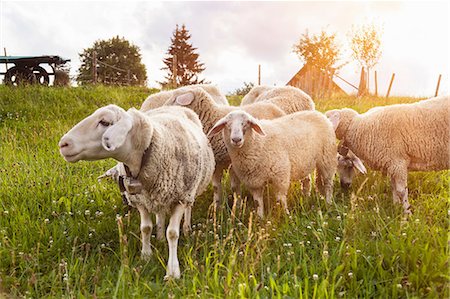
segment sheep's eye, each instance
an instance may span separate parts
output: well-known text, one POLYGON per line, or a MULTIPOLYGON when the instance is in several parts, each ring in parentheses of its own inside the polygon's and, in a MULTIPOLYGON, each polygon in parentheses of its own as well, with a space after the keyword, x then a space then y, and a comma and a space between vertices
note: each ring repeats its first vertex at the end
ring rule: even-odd
POLYGON ((102 120, 98 123, 101 125, 106 127, 111 125, 112 124, 106 121, 102 120))

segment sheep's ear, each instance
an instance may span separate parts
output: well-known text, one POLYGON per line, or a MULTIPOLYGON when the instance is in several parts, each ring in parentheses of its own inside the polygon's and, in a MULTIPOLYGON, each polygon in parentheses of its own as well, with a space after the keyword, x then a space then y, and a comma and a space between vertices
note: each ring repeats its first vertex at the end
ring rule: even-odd
POLYGON ((187 93, 180 95, 176 97, 175 102, 179 105, 183 106, 187 106, 187 105, 191 104, 195 97, 193 93, 191 92, 187 92, 187 93))
POLYGON ((249 120, 249 124, 253 130, 262 136, 266 136, 266 134, 262 128, 261 127, 259 123, 256 119, 251 119, 253 120, 249 120))
POLYGON ((354 156, 353 158, 352 156, 352 162, 355 168, 361 173, 365 175, 366 173, 367 175, 367 171, 364 165, 360 159, 358 157, 354 156))
POLYGON ((227 123, 227 119, 225 118, 221 118, 208 133, 207 136, 210 137, 214 136, 221 132, 225 127, 227 123))
POLYGON ((132 119, 130 115, 125 112, 121 112, 119 120, 110 126, 105 132, 102 137, 102 145, 106 151, 113 151, 122 146, 124 143, 128 134, 132 127, 132 119))
POLYGON ((340 112, 338 111, 329 111, 325 113, 325 114, 332 124, 334 129, 335 130, 336 130, 339 124, 340 120, 340 112))

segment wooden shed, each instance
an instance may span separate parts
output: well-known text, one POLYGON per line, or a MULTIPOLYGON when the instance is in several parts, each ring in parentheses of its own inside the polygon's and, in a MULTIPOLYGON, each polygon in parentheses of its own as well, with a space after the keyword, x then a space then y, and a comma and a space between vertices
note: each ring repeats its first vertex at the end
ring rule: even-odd
POLYGON ((325 72, 306 64, 288 81, 287 85, 293 86, 301 89, 313 97, 325 97, 330 96, 334 94, 341 94, 346 95, 346 92, 333 81, 334 74, 334 70, 330 72, 325 72))

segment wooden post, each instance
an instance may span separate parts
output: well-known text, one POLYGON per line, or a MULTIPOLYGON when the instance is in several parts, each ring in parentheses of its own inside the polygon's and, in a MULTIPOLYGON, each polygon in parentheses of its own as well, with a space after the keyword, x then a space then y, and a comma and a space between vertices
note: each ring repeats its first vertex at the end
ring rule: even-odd
POLYGON ((127 73, 127 78, 128 84, 130 87, 131 83, 131 77, 130 70, 128 70, 127 73))
POLYGON ((365 68, 363 66, 361 69, 360 83, 359 84, 357 96, 359 97, 364 96, 367 94, 367 84, 365 68))
POLYGON ((177 55, 173 55, 173 59, 172 74, 173 72, 172 82, 173 88, 177 88, 177 55))
POLYGON ((386 98, 388 98, 390 93, 393 82, 395 77, 395 73, 393 73, 391 78, 390 82, 386 96, 386 98))
POLYGON ((375 97, 378 97, 378 90, 377 75, 377 71, 375 71, 374 74, 375 91, 375 97))
POLYGON ((259 63, 258 68, 258 85, 261 85, 261 66, 259 63))
POLYGON ((97 82, 97 55, 96 51, 93 51, 92 56, 92 64, 91 68, 92 72, 92 76, 93 84, 96 84, 97 82))
POLYGON ((442 74, 439 74, 438 80, 435 93, 435 97, 439 96, 438 95, 440 85, 441 77, 442 79, 442 74))
MULTIPOLYGON (((6 46, 5 48, 4 46, 4 55, 7 56, 6 46)), ((6 71, 8 70, 8 63, 7 62, 5 63, 6 71)))

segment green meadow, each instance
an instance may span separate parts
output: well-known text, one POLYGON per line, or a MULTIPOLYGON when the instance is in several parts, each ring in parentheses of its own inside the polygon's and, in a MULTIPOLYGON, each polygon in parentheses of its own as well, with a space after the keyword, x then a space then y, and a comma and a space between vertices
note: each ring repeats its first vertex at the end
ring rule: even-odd
MULTIPOLYGON (((209 208, 212 201, 211 187, 196 200, 193 210, 193 230, 191 235, 180 237, 178 253, 182 275, 180 280, 163 281, 168 253, 167 243, 152 237, 153 255, 147 262, 140 259, 139 213, 123 206, 118 187, 111 181, 98 182, 96 178, 117 162, 110 160, 69 164, 60 156, 57 144, 62 135, 79 121, 101 106, 114 102, 124 108, 139 107, 148 94, 157 91, 144 88, 95 87, 53 88, 32 87, 16 88, 0 86, 0 298, 300 298, 449 298, 449 172, 410 173, 408 185, 413 214, 408 221, 404 219, 401 206, 393 203, 388 179, 373 171, 356 177, 351 194, 343 194, 336 177, 333 206, 327 206, 314 190, 309 198, 303 197, 298 183, 293 183, 289 195, 290 216, 285 216, 275 201, 270 189, 265 194, 270 211, 264 220, 257 219, 252 201, 244 190, 242 199, 233 197, 226 181, 224 191, 230 202, 241 201, 241 207, 232 209, 226 202, 216 214, 209 208)), ((350 107, 363 112, 374 106, 417 101, 419 98, 340 98, 316 99, 316 108, 321 111, 343 107, 350 107)), ((239 104, 239 97, 230 97, 232 104, 239 104)))

